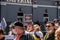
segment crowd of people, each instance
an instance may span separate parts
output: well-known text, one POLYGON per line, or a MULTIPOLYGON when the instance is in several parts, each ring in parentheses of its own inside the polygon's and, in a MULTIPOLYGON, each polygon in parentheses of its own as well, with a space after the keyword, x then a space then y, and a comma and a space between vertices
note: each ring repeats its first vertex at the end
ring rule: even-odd
MULTIPOLYGON (((41 30, 41 25, 37 24, 38 23, 34 23, 31 25, 25 25, 25 26, 20 22, 18 21, 14 23, 9 25, 9 30, 8 35, 14 35, 14 39, 12 40, 60 40, 60 21, 58 19, 54 19, 56 20, 46 22, 44 25, 46 32, 45 30, 46 34, 44 36, 44 34, 41 30)), ((0 40, 5 40, 5 35, 3 30, 2 29, 1 27, 0 30, 0 40)))

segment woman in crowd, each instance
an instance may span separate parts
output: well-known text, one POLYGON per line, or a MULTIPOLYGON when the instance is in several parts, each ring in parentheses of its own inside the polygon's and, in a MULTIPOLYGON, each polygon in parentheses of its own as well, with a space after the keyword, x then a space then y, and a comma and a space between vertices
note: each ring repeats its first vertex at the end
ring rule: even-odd
POLYGON ((24 28, 26 28, 25 33, 26 34, 33 34, 34 32, 33 26, 32 25, 28 25, 24 28))
POLYGON ((34 27, 34 36, 33 34, 34 40, 43 40, 43 33, 42 33, 39 25, 37 24, 36 24, 32 27, 34 27))
POLYGON ((60 40, 60 26, 55 32, 55 40, 60 40))

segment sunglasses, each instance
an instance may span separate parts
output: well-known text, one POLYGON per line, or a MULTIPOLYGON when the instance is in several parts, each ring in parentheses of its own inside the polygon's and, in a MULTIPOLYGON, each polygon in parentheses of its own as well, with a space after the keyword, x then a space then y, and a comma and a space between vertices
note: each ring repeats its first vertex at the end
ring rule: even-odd
POLYGON ((47 26, 45 27, 51 27, 49 26, 51 25, 47 26))

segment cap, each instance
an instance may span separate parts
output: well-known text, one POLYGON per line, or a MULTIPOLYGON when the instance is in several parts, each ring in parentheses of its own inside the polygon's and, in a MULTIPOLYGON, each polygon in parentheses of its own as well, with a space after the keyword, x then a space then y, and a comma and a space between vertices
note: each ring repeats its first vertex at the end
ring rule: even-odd
POLYGON ((59 19, 55 19, 53 20, 54 22, 58 20, 59 19))
POLYGON ((23 27, 23 24, 19 22, 17 22, 13 25, 16 26, 23 27))

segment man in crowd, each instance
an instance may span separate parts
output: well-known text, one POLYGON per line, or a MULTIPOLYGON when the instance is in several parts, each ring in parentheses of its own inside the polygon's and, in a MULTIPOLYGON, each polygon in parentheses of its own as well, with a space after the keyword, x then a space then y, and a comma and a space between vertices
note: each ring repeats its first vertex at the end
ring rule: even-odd
POLYGON ((17 34, 16 35, 14 40, 30 40, 31 39, 32 40, 32 37, 31 36, 27 37, 29 36, 25 35, 24 31, 24 27, 22 23, 18 22, 17 22, 13 25, 15 25, 15 29, 17 34), (29 37, 30 37, 30 38, 29 39, 29 37))
POLYGON ((55 33, 55 26, 53 22, 49 22, 48 24, 47 22, 45 29, 46 27, 46 32, 47 32, 45 36, 44 35, 44 40, 54 40, 55 36, 54 37, 55 33))
POLYGON ((59 28, 60 24, 59 26, 59 20, 58 19, 54 19, 53 21, 55 25, 55 29, 59 28))

